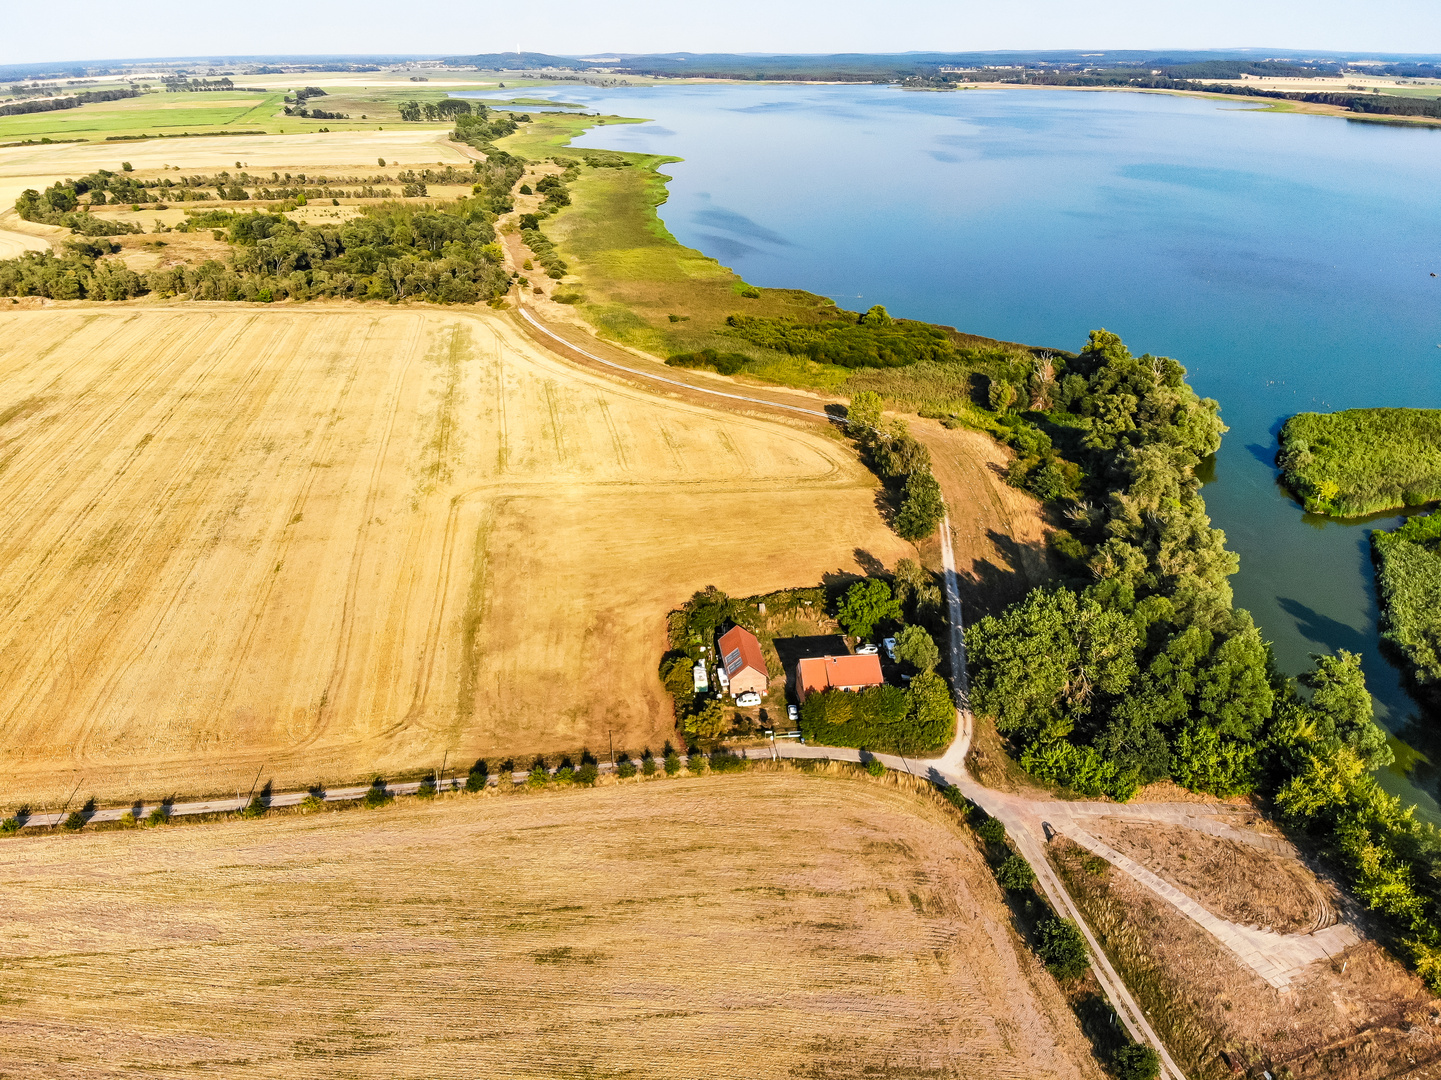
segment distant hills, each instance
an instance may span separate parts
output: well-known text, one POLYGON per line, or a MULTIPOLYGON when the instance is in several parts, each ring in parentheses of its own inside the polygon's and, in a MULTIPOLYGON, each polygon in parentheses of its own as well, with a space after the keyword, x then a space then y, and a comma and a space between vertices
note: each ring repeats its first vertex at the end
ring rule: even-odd
POLYGON ((1235 78, 1244 73, 1259 75, 1302 75, 1336 71, 1357 63, 1382 71, 1412 69, 1426 75, 1441 66, 1441 56, 1310 53, 1287 50, 1237 49, 1201 51, 1028 51, 793 54, 668 53, 662 54, 603 53, 584 56, 565 56, 533 52, 487 53, 442 58, 446 66, 472 66, 487 70, 545 70, 600 74, 629 74, 679 77, 888 79, 936 75, 944 69, 1014 68, 1064 70, 1135 68, 1158 69, 1173 78, 1235 78))
POLYGON ((626 74, 671 77, 877 81, 935 78, 945 69, 1021 69, 1044 72, 1076 72, 1100 69, 1157 71, 1171 78, 1234 78, 1243 73, 1277 75, 1334 72, 1350 66, 1395 75, 1434 75, 1441 71, 1441 55, 1310 52, 1281 49, 1250 48, 1225 50, 1092 50, 798 54, 673 53, 641 54, 615 52, 572 56, 534 52, 493 52, 464 55, 344 55, 204 56, 0 65, 0 82, 27 79, 122 75, 137 68, 228 67, 241 74, 261 68, 363 70, 409 63, 423 63, 501 71, 542 71, 575 73, 578 77, 626 74))

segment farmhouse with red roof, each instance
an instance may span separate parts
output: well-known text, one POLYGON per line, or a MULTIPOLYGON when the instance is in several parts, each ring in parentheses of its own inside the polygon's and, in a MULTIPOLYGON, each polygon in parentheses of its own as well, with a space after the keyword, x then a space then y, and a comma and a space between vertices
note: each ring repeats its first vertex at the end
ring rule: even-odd
POLYGON ((884 680, 879 658, 875 655, 848 655, 804 658, 799 661, 797 676, 797 694, 802 703, 810 693, 836 689, 854 691, 883 684, 884 680))
POLYGON ((758 639, 750 631, 738 626, 725 633, 719 640, 719 652, 721 664, 727 676, 731 693, 737 695, 748 692, 763 694, 767 692, 769 680, 768 671, 758 639))

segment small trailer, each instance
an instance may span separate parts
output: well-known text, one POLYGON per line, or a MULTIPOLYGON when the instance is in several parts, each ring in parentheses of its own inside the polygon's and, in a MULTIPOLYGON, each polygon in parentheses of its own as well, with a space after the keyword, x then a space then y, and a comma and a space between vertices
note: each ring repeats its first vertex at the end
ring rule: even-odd
POLYGON ((693 669, 693 680, 695 693, 699 694, 708 692, 709 686, 705 663, 703 661, 696 663, 693 669))

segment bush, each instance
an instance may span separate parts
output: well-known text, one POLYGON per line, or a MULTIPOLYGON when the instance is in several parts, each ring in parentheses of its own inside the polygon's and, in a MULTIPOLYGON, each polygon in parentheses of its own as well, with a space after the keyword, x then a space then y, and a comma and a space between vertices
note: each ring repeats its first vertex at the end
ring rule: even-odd
POLYGON ((807 742, 822 745, 847 746, 909 754, 944 747, 950 740, 954 731, 955 709, 945 680, 933 673, 925 673, 914 678, 906 691, 888 684, 855 692, 836 690, 811 694, 801 707, 801 727, 807 742))
POLYGON ((299 805, 303 812, 310 813, 325 809, 325 801, 323 797, 315 792, 310 792, 302 801, 299 805))
POLYGON ((681 761, 679 756, 673 750, 666 754, 664 761, 664 770, 668 776, 674 776, 678 774, 681 768, 681 761))
POLYGON ((71 831, 79 830, 87 823, 96 811, 97 803, 95 797, 90 797, 80 809, 69 813, 62 824, 62 828, 71 831))
POLYGON ((1119 1048, 1111 1057, 1111 1071, 1118 1080, 1156 1080, 1160 1070, 1160 1056, 1152 1047, 1131 1043, 1119 1048))
POLYGON ((873 777, 881 777, 886 771, 886 766, 876 758, 872 757, 866 764, 866 771, 873 777))
POLYGON ((241 818, 252 819, 264 816, 269 808, 268 799, 262 794, 256 794, 241 811, 241 818))
POLYGON ((599 778, 599 771, 598 764, 593 761, 585 761, 575 773, 575 781, 580 784, 588 786, 593 786, 599 778))
POLYGON ((438 789, 434 775, 428 775, 421 780, 416 792, 416 797, 430 799, 436 797, 438 789))
POLYGON ((376 777, 365 795, 361 801, 363 806, 368 809, 375 809, 383 806, 393 801, 395 795, 388 788, 383 778, 376 777))
POLYGON ((710 755, 709 763, 711 771, 724 773, 744 770, 747 765, 747 760, 735 753, 725 750, 718 750, 710 755))
POLYGON ((1043 961, 1056 978, 1066 980, 1077 978, 1084 974, 1089 965, 1089 955, 1085 939, 1073 921, 1052 916, 1040 929, 1037 951, 1043 961))
MULTIPOLYGON (((626 758, 622 758, 617 765, 617 774, 620 779, 629 779, 634 777, 637 773, 637 768, 634 762, 626 758)), ((651 772, 654 772, 654 764, 652 760, 647 763, 651 766, 651 772)))
POLYGON ((976 828, 977 833, 983 841, 989 844, 1001 844, 1005 842, 1007 834, 1005 827, 999 819, 993 817, 989 817, 976 828))
POLYGON ((488 766, 484 759, 476 761, 469 772, 465 786, 465 790, 472 793, 484 790, 488 783, 489 778, 488 771, 488 766))
POLYGON ((654 757, 648 756, 643 759, 642 766, 643 775, 649 777, 655 775, 658 767, 654 757))
POLYGON ((163 802, 153 808, 146 818, 146 824, 153 827, 168 824, 171 814, 171 805, 167 802, 163 802))
POLYGON ((1010 891, 1022 891, 1030 888, 1036 880, 1035 872, 1025 858, 1019 855, 1012 855, 1002 862, 995 872, 996 879, 1003 888, 1010 891))

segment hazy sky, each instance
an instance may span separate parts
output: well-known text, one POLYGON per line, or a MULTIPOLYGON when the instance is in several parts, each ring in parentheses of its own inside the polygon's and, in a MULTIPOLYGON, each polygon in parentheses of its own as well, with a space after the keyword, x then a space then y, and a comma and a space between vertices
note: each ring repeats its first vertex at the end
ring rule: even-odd
POLYGON ((500 4, 483 0, 430 0, 415 7, 386 0, 253 7, 213 2, 158 8, 116 6, 113 0, 66 0, 53 4, 0 0, 5 32, 0 37, 0 63, 191 55, 402 52, 450 54, 515 50, 563 53, 695 51, 800 52, 1029 49, 1222 48, 1246 46, 1344 51, 1441 52, 1441 0, 1217 0, 1184 4, 1169 0, 726 0, 532 0, 500 4))

